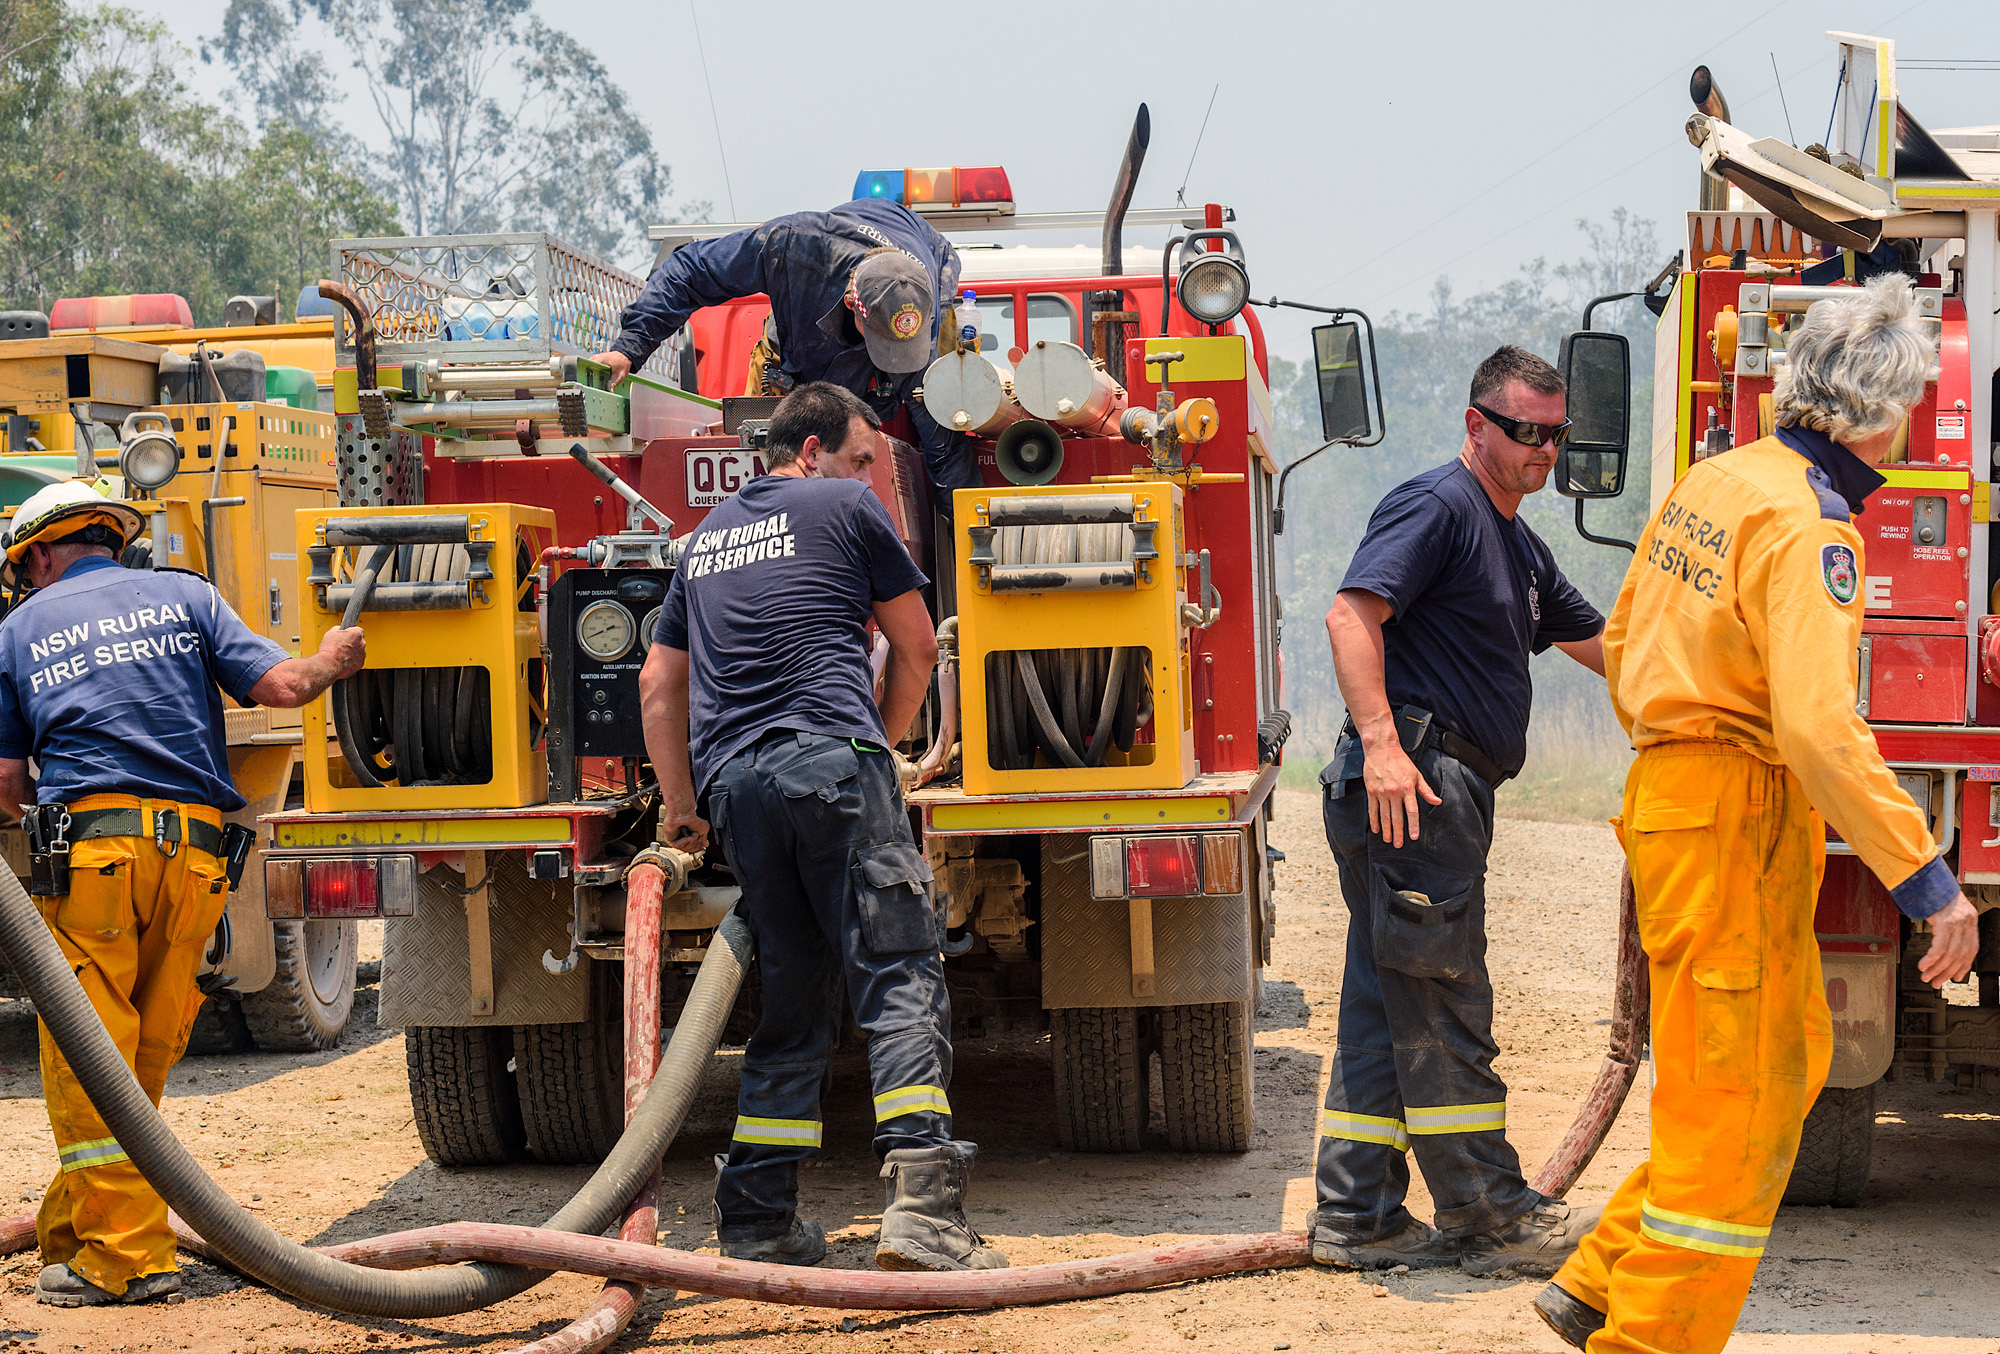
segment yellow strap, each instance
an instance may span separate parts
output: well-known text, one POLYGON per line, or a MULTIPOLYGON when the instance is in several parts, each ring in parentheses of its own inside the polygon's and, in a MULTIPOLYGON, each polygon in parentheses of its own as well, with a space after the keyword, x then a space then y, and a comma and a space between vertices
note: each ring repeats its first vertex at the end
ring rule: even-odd
POLYGON ((1328 1109, 1322 1111, 1321 1130, 1325 1137, 1390 1146, 1398 1151, 1407 1151, 1410 1144, 1405 1122, 1395 1118, 1357 1114, 1350 1111, 1328 1109))
POLYGON ((878 1123, 883 1123, 905 1115, 927 1111, 949 1116, 952 1112, 944 1089, 934 1085, 921 1084, 897 1088, 873 1097, 878 1123))
POLYGON ((818 1121, 779 1119, 739 1116, 732 1136, 734 1141, 763 1145, 820 1147, 822 1140, 823 1125, 818 1121))
POLYGON ((76 1143, 59 1151, 60 1170, 66 1173, 130 1160, 115 1138, 108 1137, 76 1143))
POLYGON ((1413 1135, 1441 1135, 1504 1130, 1506 1104, 1502 1102, 1424 1107, 1406 1106, 1409 1133, 1413 1135))
POLYGON ((1770 1231, 1769 1227, 1735 1223, 1662 1209, 1646 1200, 1642 1202, 1641 1234, 1652 1241, 1721 1256, 1756 1259, 1763 1254, 1770 1231))

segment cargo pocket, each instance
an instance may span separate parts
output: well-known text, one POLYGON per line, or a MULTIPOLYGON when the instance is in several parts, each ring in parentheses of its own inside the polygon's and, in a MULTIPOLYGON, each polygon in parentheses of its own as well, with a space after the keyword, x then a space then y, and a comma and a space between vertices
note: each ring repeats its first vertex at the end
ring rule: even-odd
POLYGON ((168 931, 169 943, 177 946, 199 941, 205 944, 219 923, 227 902, 226 870, 220 860, 204 851, 183 847, 182 854, 186 861, 184 882, 179 896, 173 900, 173 913, 168 931))
POLYGON ((1695 993, 1697 1040, 1695 1084, 1704 1089, 1728 1092, 1747 1092, 1754 1088, 1759 1062, 1759 1014, 1761 967, 1757 961, 1705 962, 1691 966, 1695 993))
POLYGON ((1460 980, 1473 976, 1477 919, 1475 903, 1482 887, 1478 884, 1433 902, 1420 892, 1393 889, 1377 870, 1374 879, 1373 939, 1377 965, 1415 977, 1460 980))
POLYGON ((912 844, 890 843, 862 849, 852 868, 854 889, 864 942, 871 953, 878 955, 902 954, 939 948, 937 928, 929 893, 933 873, 922 852, 912 844))
MULTIPOLYGON (((1629 855, 1642 929, 1653 919, 1713 914, 1718 910, 1719 849, 1716 830, 1717 801, 1711 799, 1657 799, 1638 804, 1623 826, 1623 838, 1629 855)), ((1660 958, 1649 943, 1648 953, 1660 958)))
POLYGON ((113 839, 95 839, 74 844, 70 854, 70 893, 54 901, 53 919, 57 927, 75 936, 117 935, 137 925, 132 896, 133 856, 128 848, 113 844, 113 839))
POLYGON ((837 802, 842 792, 842 786, 856 777, 859 771, 859 754, 846 740, 829 741, 818 747, 800 750, 795 758, 773 771, 773 778, 783 795, 792 800, 814 796, 827 803, 837 802))

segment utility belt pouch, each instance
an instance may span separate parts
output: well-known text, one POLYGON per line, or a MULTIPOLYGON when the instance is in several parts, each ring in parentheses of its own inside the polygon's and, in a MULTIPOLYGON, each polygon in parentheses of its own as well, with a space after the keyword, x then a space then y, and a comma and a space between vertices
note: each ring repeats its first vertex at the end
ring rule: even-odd
POLYGON ((1433 728, 1434 717, 1432 712, 1410 705, 1405 705, 1396 711, 1396 725, 1400 744, 1405 752, 1413 758, 1426 746, 1433 728))
POLYGON ((225 869, 229 891, 233 892, 238 888, 250 853, 255 843, 256 834, 253 830, 240 824, 231 823, 223 826, 221 856, 225 869))
POLYGON ((70 889, 70 844, 68 840, 69 816, 66 806, 57 805, 35 805, 24 812, 23 825, 28 837, 30 852, 30 894, 36 896, 66 896, 70 889))

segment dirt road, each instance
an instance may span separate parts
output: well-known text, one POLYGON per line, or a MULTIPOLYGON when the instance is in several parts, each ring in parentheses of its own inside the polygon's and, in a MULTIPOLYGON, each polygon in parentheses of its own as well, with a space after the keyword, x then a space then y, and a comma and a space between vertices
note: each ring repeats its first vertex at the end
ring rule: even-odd
MULTIPOLYGON (((963 1044, 952 1094, 962 1131, 983 1145, 971 1195, 973 1221, 1018 1263, 1101 1255, 1196 1237, 1300 1227, 1314 1200, 1310 1170, 1318 1101, 1333 1037, 1345 919, 1312 797, 1286 792, 1279 803, 1280 927, 1257 1044, 1258 1139, 1244 1158, 1065 1156, 1054 1146, 1047 1055, 1031 1045, 963 1044)), ((1140 1351, 1565 1350, 1526 1308, 1540 1280, 1479 1281, 1444 1271, 1385 1278, 1301 1270, 1224 1279, 1094 1302, 986 1314, 901 1317, 861 1312, 848 1332, 839 1313, 652 1295, 619 1350, 657 1344, 752 1353, 907 1351, 911 1354, 1049 1354, 1092 1346, 1140 1351)), ((1860 1209, 1784 1211, 1732 1348, 1849 1351, 1996 1351, 2000 1329, 2000 1097, 1934 1085, 1884 1088, 1874 1184, 1860 1209)), ((373 1027, 373 991, 363 990, 348 1043, 331 1055, 190 1058, 173 1075, 165 1112, 175 1131, 225 1188, 285 1235, 319 1244, 460 1218, 536 1222, 564 1202, 587 1172, 533 1167, 448 1173, 425 1162, 410 1126, 400 1035, 373 1027)), ((1557 1141, 1601 1053, 1618 859, 1605 827, 1502 820, 1490 880, 1492 947, 1511 1134, 1531 1169, 1557 1141)), ((188 1263, 190 1301, 132 1310, 59 1311, 34 1305, 29 1292, 39 1262, 31 1253, 0 1262, 0 1342, 37 1332, 27 1348, 96 1351, 503 1350, 555 1330, 595 1292, 595 1281, 560 1277, 494 1311, 429 1322, 355 1322, 329 1317, 200 1264, 188 1263)), ((867 1140, 872 1123, 863 1064, 847 1059, 827 1108, 827 1151, 804 1173, 803 1204, 834 1241, 830 1265, 867 1266, 882 1198, 867 1140)), ((0 1211, 31 1210, 54 1164, 35 1066, 33 1023, 17 1003, 0 1002, 0 1211)), ((733 1060, 722 1058, 666 1166, 663 1245, 710 1247, 710 1154, 724 1146, 733 1112, 733 1060)), ((1644 1152, 1644 1072, 1633 1103, 1574 1197, 1601 1201, 1644 1152)))

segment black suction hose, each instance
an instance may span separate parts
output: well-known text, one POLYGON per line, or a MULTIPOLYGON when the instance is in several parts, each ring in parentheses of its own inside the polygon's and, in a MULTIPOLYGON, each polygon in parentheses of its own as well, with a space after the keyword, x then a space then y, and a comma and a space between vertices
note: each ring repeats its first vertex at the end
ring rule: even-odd
MULTIPOLYGON (((343 1313, 378 1318, 426 1318, 469 1312, 515 1296, 549 1276, 549 1270, 481 1263, 417 1271, 377 1271, 334 1260, 281 1237, 231 1199, 205 1175, 165 1124, 113 1044, 52 935, 12 871, 0 869, 0 950, 12 965, 75 1075, 116 1139, 155 1190, 231 1265, 294 1298, 343 1313)), ((594 1236, 613 1223, 659 1162, 687 1115, 753 953, 748 927, 731 911, 716 930, 651 1088, 623 1136, 585 1186, 544 1225, 549 1229, 594 1236)))

